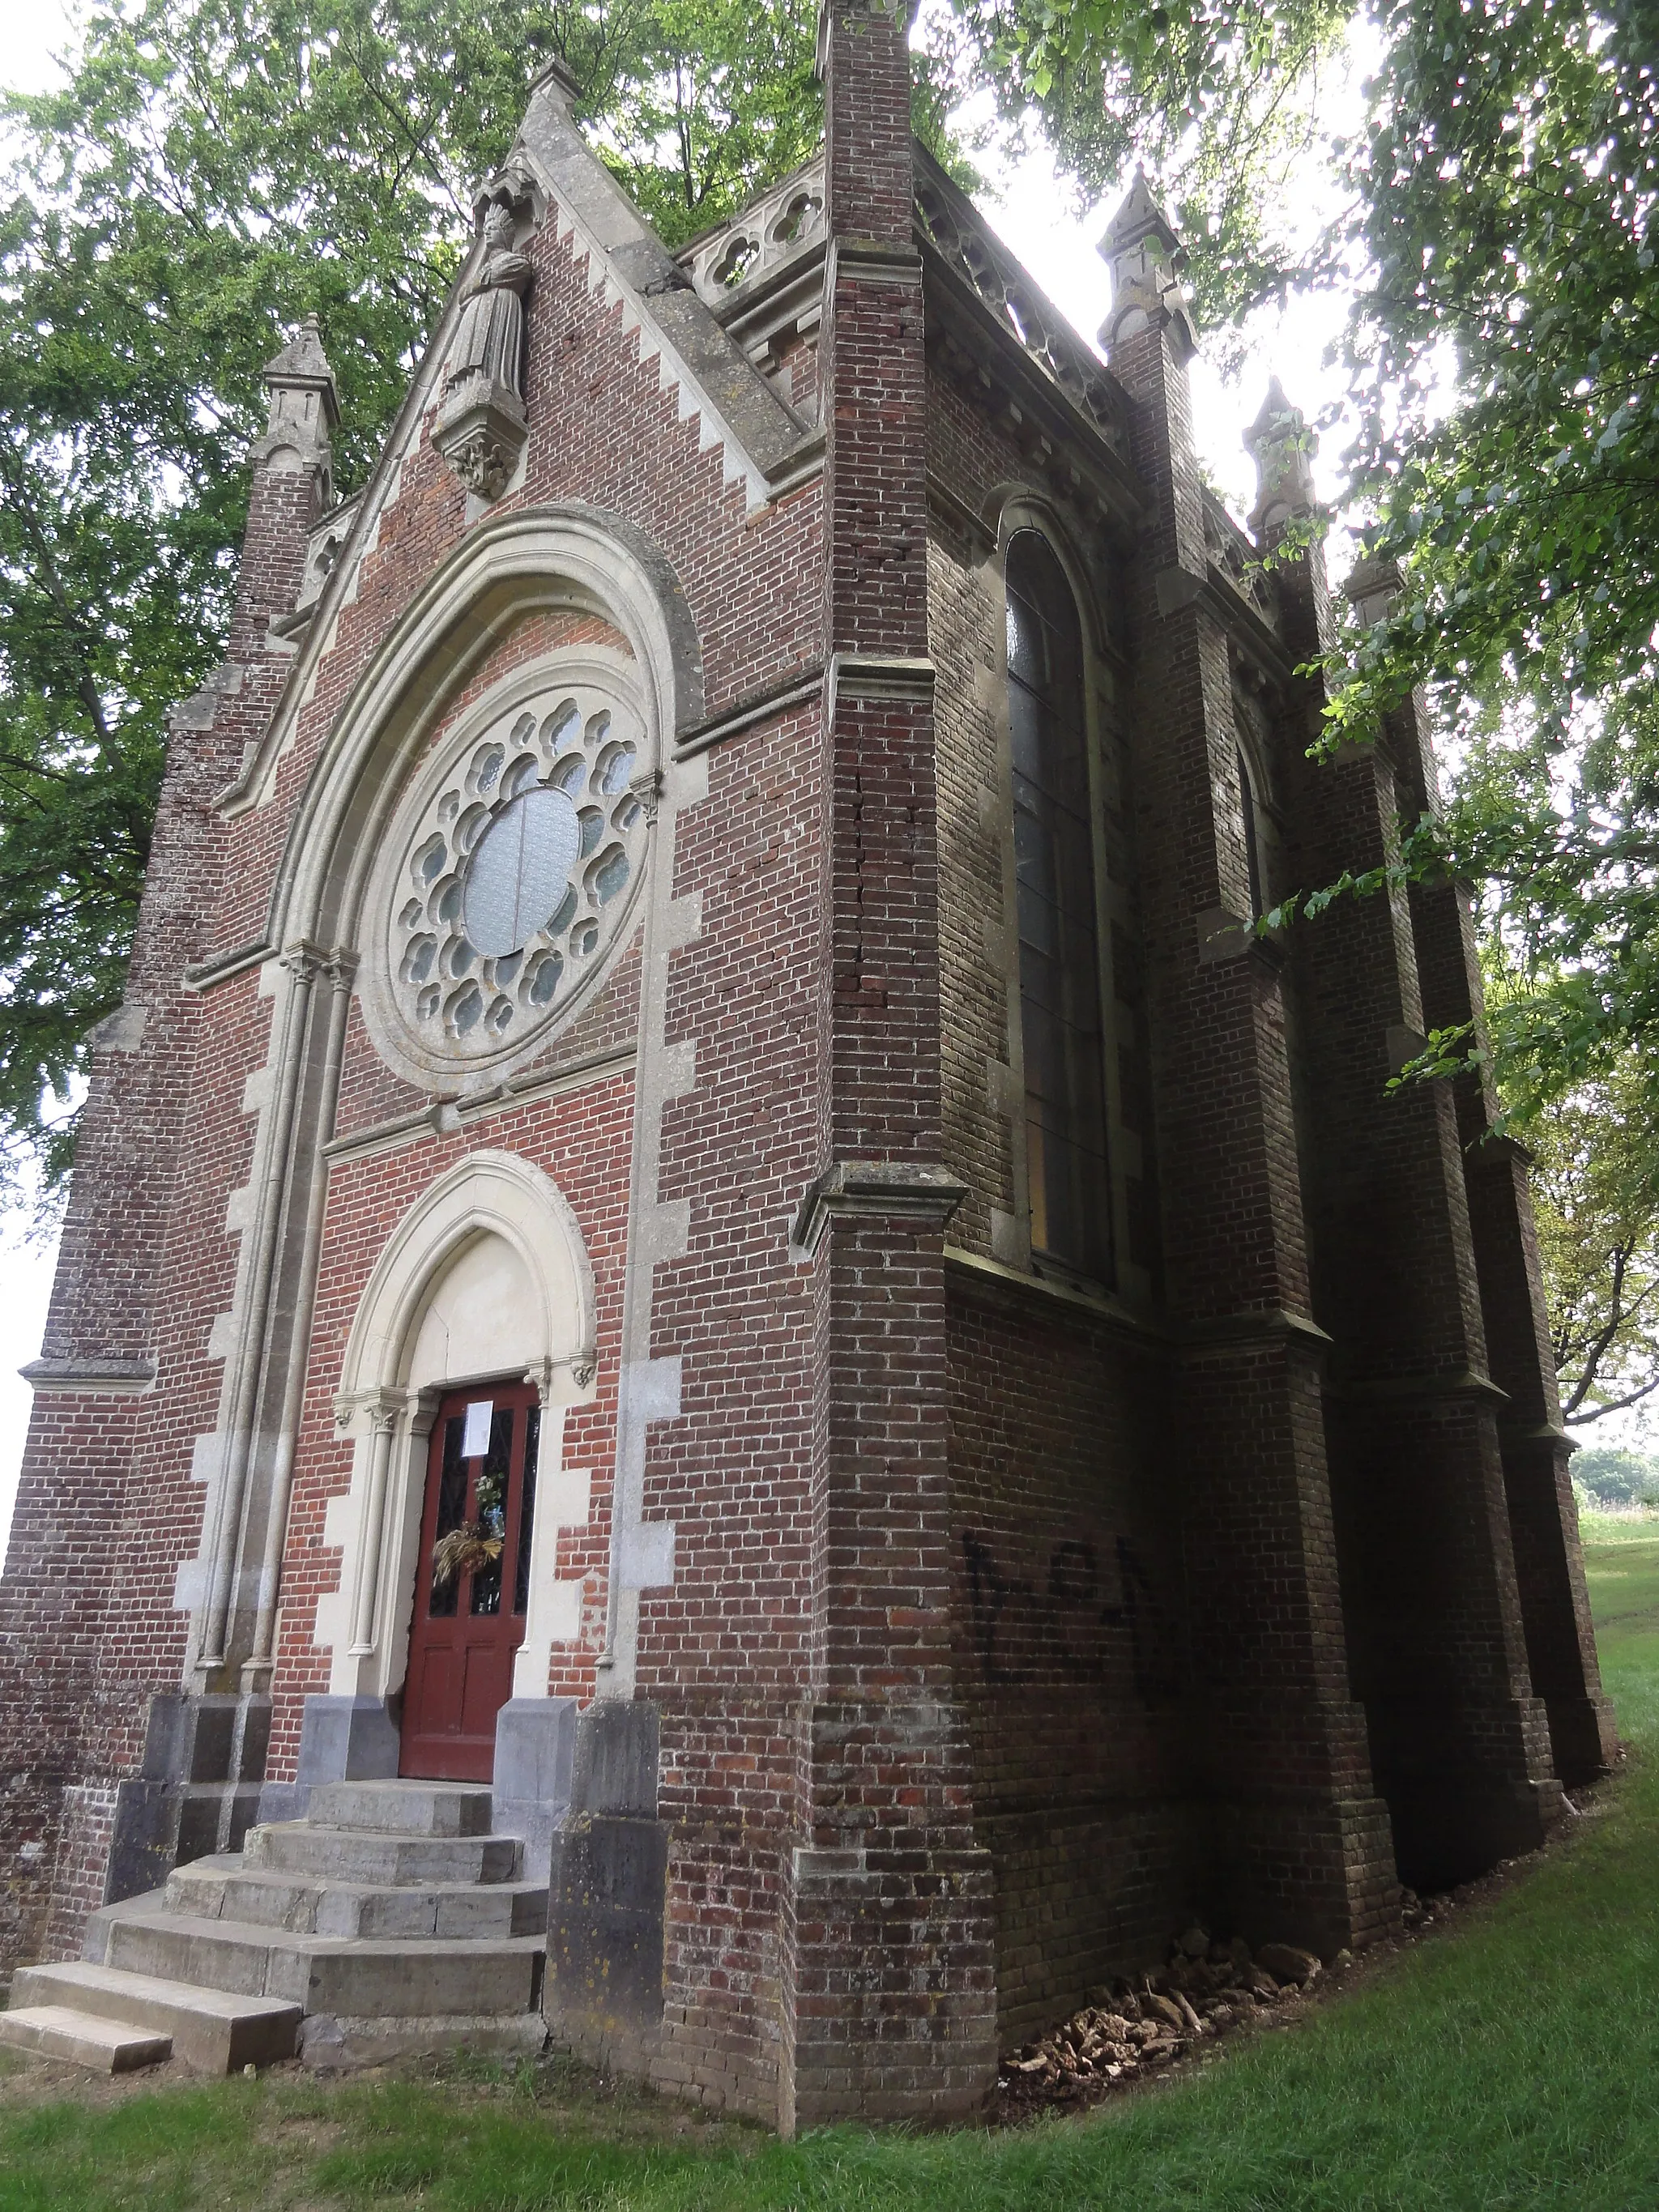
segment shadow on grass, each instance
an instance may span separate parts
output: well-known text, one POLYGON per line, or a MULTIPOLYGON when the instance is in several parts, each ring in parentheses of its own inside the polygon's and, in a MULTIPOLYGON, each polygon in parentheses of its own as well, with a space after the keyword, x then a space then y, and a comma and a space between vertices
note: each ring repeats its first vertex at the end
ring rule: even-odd
POLYGON ((438 2080, 325 2084, 283 2078, 169 2089, 100 2110, 67 2100, 0 2111, 0 2212, 124 2212, 137 2206, 230 2212, 361 2212, 396 2204, 439 2212, 1068 2212, 1072 2207, 1214 2212, 1482 2212, 1539 2205, 1614 2212, 1659 2205, 1659 2114, 1652 2092, 1659 2035, 1659 1540, 1593 1547, 1588 1555, 1607 1683, 1637 1756, 1582 1828, 1511 1888, 1288 2030, 1233 2045, 1196 2075, 1092 2114, 995 2136, 969 2130, 926 2137, 834 2129, 787 2146, 740 2124, 702 2121, 639 2094, 596 2095, 572 2069, 460 2067, 438 2080))

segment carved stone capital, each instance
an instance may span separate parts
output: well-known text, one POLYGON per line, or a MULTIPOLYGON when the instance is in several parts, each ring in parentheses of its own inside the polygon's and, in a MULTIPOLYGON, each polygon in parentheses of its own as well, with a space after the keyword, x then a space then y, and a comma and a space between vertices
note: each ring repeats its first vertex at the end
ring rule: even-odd
POLYGON ((568 1390, 557 1388, 562 1375, 577 1392, 585 1393, 590 1389, 597 1371, 597 1359, 592 1350, 562 1358, 544 1357, 534 1361, 526 1371, 524 1380, 536 1388, 543 1411, 552 1406, 571 1402, 568 1390))
POLYGON ((327 964, 331 956, 327 951, 306 939, 296 939, 285 947, 279 956, 278 964, 301 985, 308 987, 320 970, 327 964))
POLYGON ((390 1434, 410 1406, 410 1393, 396 1388, 377 1387, 358 1391, 344 1393, 336 1398, 334 1409, 337 1430, 342 1433, 390 1434))
POLYGON ((658 814, 663 781, 661 769, 653 768, 641 771, 631 779, 628 787, 630 794, 639 805, 647 823, 654 824, 658 814))

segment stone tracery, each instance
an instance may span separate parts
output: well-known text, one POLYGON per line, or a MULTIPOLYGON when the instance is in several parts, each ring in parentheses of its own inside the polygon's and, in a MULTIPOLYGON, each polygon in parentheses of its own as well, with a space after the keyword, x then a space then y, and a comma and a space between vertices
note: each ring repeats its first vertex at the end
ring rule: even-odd
POLYGON ((591 974, 631 905, 649 826, 640 793, 630 787, 638 772, 640 742, 626 708, 596 683, 550 681, 539 695, 468 738, 422 807, 396 877, 386 947, 395 1006, 427 1048, 471 1059, 491 1053, 557 1016, 591 974))

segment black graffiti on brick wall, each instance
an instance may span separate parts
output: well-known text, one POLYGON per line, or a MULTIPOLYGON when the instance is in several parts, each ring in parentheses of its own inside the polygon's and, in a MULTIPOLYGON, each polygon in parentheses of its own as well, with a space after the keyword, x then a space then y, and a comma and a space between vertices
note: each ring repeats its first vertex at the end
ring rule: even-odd
POLYGON ((984 1680, 992 1686, 1010 1686, 1064 1676, 1075 1680, 1107 1679, 1127 1661, 1136 1695, 1149 1707, 1178 1688, 1178 1651, 1175 1624, 1135 1540, 1125 1534, 1058 1538, 1037 1553, 1020 1545, 1025 1572, 1010 1560, 1013 1542, 981 1530, 967 1529, 963 1538, 973 1635, 984 1680))

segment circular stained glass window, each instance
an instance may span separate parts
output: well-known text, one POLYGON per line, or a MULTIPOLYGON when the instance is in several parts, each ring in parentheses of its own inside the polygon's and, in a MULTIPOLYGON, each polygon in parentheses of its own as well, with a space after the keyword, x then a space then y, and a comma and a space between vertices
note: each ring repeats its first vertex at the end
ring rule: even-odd
POLYGON ((641 768, 637 720, 612 690, 574 683, 510 711, 468 740, 421 808, 392 888, 388 966, 392 997, 406 1026, 434 1060, 496 1060, 556 1016, 593 978, 631 910, 643 863, 649 817, 635 787, 641 768))

